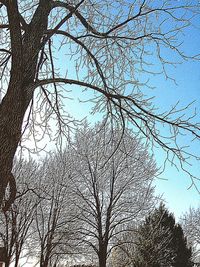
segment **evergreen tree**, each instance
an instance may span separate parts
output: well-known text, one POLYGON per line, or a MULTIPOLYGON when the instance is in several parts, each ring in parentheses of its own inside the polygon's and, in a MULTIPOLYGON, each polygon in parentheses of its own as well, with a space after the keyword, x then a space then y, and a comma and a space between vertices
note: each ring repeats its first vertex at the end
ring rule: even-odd
POLYGON ((145 222, 139 227, 138 232, 137 240, 135 249, 136 253, 135 254, 134 267, 189 267, 193 266, 191 259, 191 249, 187 245, 187 241, 184 236, 183 231, 180 225, 175 223, 174 215, 169 212, 162 203, 158 209, 157 209, 145 219, 145 222))
POLYGON ((172 266, 177 267, 190 267, 194 265, 191 262, 192 253, 191 248, 188 248, 187 244, 187 240, 185 236, 184 238, 184 234, 182 228, 179 224, 178 224, 174 226, 174 236, 173 240, 175 253, 175 264, 172 266))

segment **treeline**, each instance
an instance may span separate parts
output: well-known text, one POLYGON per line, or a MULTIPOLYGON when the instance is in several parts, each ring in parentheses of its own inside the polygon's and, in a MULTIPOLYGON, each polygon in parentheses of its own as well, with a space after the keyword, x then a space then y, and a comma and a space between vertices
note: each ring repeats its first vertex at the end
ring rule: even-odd
POLYGON ((188 245, 180 225, 176 224, 173 216, 167 211, 163 205, 156 209, 161 200, 159 196, 155 195, 152 184, 157 172, 155 161, 148 152, 148 148, 143 145, 140 139, 135 137, 129 129, 124 131, 123 140, 120 131, 98 124, 92 129, 86 122, 83 127, 77 130, 71 141, 64 151, 54 152, 39 162, 31 160, 16 159, 13 170, 16 178, 18 191, 16 199, 9 210, 1 213, 0 235, 2 244, 6 251, 6 267, 12 263, 15 267, 19 266, 22 257, 28 262, 31 257, 42 267, 71 266, 81 264, 96 265, 100 267, 112 266, 153 267, 172 266, 179 267, 192 267, 192 252, 188 245))

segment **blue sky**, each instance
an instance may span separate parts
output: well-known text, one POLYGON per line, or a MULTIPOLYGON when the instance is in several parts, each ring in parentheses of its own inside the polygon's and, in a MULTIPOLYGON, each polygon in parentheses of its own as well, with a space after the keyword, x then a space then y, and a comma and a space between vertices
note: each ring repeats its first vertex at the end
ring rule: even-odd
MULTIPOLYGON (((171 81, 167 81, 162 77, 155 77, 151 83, 157 87, 152 92, 155 96, 154 103, 156 103, 157 107, 162 107, 162 109, 166 110, 180 99, 180 106, 189 104, 189 102, 196 101, 193 105, 197 107, 198 116, 197 117, 200 121, 200 62, 195 62, 187 61, 173 70, 173 76, 176 78, 177 86, 171 81)), ((188 189, 191 184, 190 178, 182 171, 178 171, 169 165, 168 164, 166 170, 159 176, 164 179, 156 178, 155 182, 156 188, 156 193, 161 194, 166 201, 166 205, 175 215, 177 219, 191 206, 197 207, 200 203, 200 194, 193 188, 188 189)), ((90 110, 90 106, 88 103, 84 104, 81 104, 77 101, 69 101, 67 105, 70 112, 77 118, 82 118, 88 114, 90 110)), ((158 166, 160 166, 163 162, 163 156, 161 152, 159 152, 155 155, 158 166)), ((196 175, 200 177, 200 165, 195 164, 192 168, 196 175)), ((69 87, 78 93, 72 93, 75 97, 79 95, 77 87, 69 87)), ((195 146, 193 150, 199 150, 195 146)))
MULTIPOLYGON (((197 120, 200 121, 200 62, 187 60, 175 68, 169 68, 169 72, 172 77, 175 78, 177 84, 175 84, 171 81, 165 79, 162 75, 151 78, 150 83, 156 88, 149 94, 155 96, 154 102, 159 109, 167 110, 178 101, 180 101, 180 108, 195 100, 194 107, 197 107, 197 120)), ((182 171, 178 171, 174 168, 168 165, 167 166, 164 172, 161 176, 163 179, 156 179, 155 183, 156 187, 156 192, 163 195, 171 212, 174 212, 177 219, 183 213, 188 210, 190 206, 198 206, 200 203, 200 195, 194 188, 188 189, 191 184, 190 178, 182 171)), ((195 23, 197 27, 184 32, 184 42, 183 47, 186 54, 193 55, 199 52, 200 37, 199 30, 200 24, 196 19, 195 23)), ((90 109, 89 103, 81 104, 77 101, 68 101, 67 106, 68 110, 77 118, 82 118, 88 114, 90 109)), ((195 162, 192 162, 191 170, 200 178, 200 164, 197 165, 195 162)), ((155 154, 159 167, 163 161, 163 157, 161 151, 155 154)), ((79 89, 71 86, 72 94, 75 98, 79 95, 79 89)), ((200 149, 191 144, 195 152, 200 149)), ((176 58, 174 58, 176 62, 176 58)))
MULTIPOLYGON (((176 70, 174 70, 174 76, 177 82, 177 86, 169 82, 159 81, 159 87, 162 87, 162 89, 156 89, 156 100, 157 106, 160 106, 166 109, 172 104, 179 100, 181 105, 186 105, 190 102, 195 101, 194 105, 197 109, 197 120, 200 121, 200 62, 184 62, 182 65, 178 66, 176 70)), ((186 174, 181 171, 178 171, 174 168, 169 166, 162 175, 162 177, 167 179, 167 181, 163 180, 157 180, 156 182, 157 190, 155 191, 162 193, 164 197, 168 203, 168 206, 172 212, 174 212, 177 218, 191 206, 197 207, 200 203, 200 195, 194 188, 188 189, 191 184, 190 178, 186 174)), ((191 169, 200 179, 200 163, 193 162, 191 169)), ((188 50, 192 51, 197 44, 196 40, 191 40, 191 46, 189 41, 188 46, 188 50)), ((193 147, 193 151, 199 151, 199 147, 193 147)), ((199 33, 196 38, 198 37, 200 42, 199 33)), ((159 156, 155 159, 158 161, 159 156)), ((190 143, 189 145, 194 145, 190 143)))
MULTIPOLYGON (((180 100, 180 105, 184 106, 193 101, 195 101, 193 106, 197 108, 197 112, 196 121, 200 121, 200 62, 196 61, 185 61, 180 65, 175 68, 170 70, 178 85, 173 84, 173 82, 166 81, 160 77, 156 77, 153 83, 157 88, 155 91, 155 102, 158 107, 162 107, 163 109, 167 109, 176 102, 180 100)), ((168 204, 168 206, 172 212, 174 212, 177 218, 191 206, 196 206, 200 205, 200 194, 193 188, 188 189, 191 184, 190 178, 186 174, 181 171, 179 171, 169 166, 161 176, 168 180, 157 180, 155 183, 157 188, 156 191, 162 193, 168 204)), ((197 27, 186 31, 184 38, 184 50, 187 54, 192 55, 199 53, 200 34, 199 30, 200 26, 199 20, 195 22, 197 27)), ((200 163, 192 162, 191 170, 200 178, 200 163)), ((193 146, 193 152, 199 152, 200 148, 191 143, 189 145, 193 146)), ((159 162, 159 154, 155 159, 159 162)))

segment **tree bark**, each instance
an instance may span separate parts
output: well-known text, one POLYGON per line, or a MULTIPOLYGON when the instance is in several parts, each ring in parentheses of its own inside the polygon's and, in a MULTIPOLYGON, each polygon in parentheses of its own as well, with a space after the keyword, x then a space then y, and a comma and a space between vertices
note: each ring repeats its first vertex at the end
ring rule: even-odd
POLYGON ((37 64, 39 52, 41 48, 42 40, 44 34, 47 28, 48 18, 51 9, 50 0, 41 0, 33 16, 31 23, 29 25, 28 24, 22 39, 22 33, 20 21, 20 14, 18 10, 18 5, 16 0, 8 1, 7 7, 11 44, 12 60, 11 64, 10 79, 9 85, 5 96, 0 104, 0 185, 0 205, 6 211, 14 201, 16 193, 16 189, 15 180, 12 174, 12 169, 13 159, 19 142, 21 138, 21 132, 24 116, 28 106, 33 97, 34 87, 33 85, 36 74, 37 64), (7 200, 4 203, 6 189, 9 184, 10 188, 10 194, 7 200))
POLYGON ((100 242, 99 243, 99 252, 98 256, 99 260, 99 267, 106 267, 107 255, 107 244, 102 241, 100 242))

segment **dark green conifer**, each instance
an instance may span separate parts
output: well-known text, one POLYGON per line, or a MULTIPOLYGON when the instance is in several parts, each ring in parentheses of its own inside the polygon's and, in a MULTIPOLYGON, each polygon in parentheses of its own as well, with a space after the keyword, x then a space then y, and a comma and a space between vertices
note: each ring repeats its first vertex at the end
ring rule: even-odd
POLYGON ((174 216, 167 210, 162 203, 158 209, 157 209, 145 219, 145 221, 140 227, 139 225, 137 240, 135 249, 136 253, 134 267, 192 267, 193 265, 191 259, 192 254, 190 249, 187 245, 187 241, 185 237, 182 229, 180 225, 176 224, 174 216))

